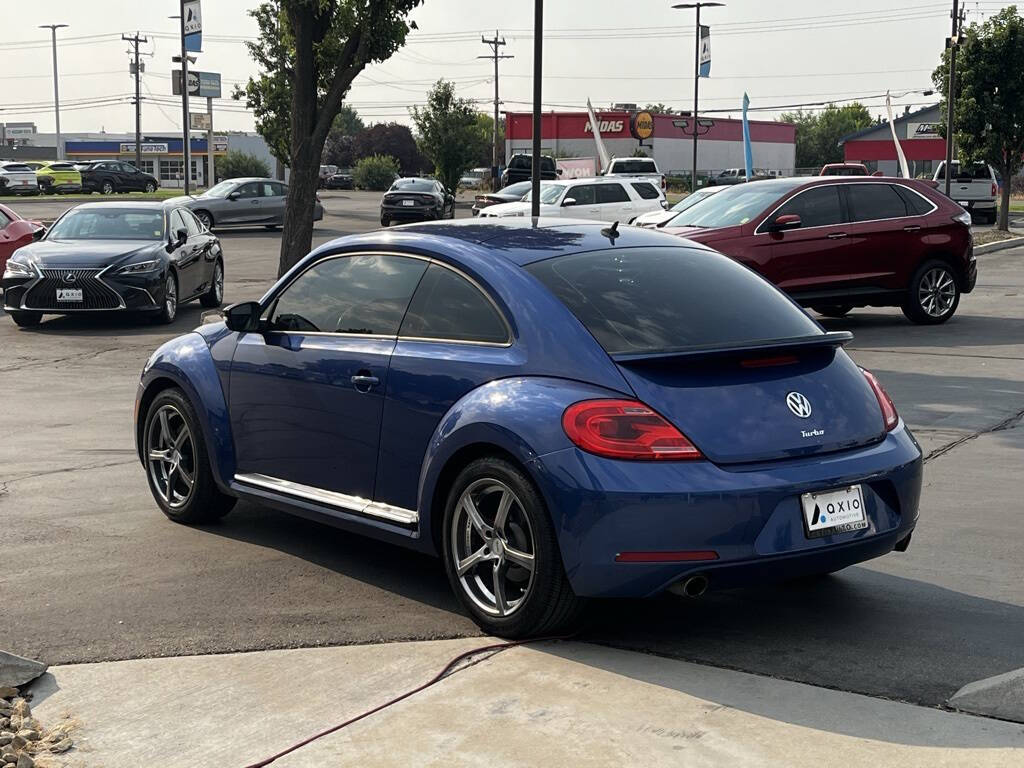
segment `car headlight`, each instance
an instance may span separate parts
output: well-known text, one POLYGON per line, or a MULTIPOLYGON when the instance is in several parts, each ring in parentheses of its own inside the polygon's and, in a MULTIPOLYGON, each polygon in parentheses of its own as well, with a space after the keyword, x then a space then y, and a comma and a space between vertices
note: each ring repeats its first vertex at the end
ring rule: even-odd
POLYGON ((119 275, 144 273, 154 271, 159 268, 160 260, 147 260, 126 265, 118 269, 115 274, 119 275))
POLYGON ((7 263, 3 277, 8 278, 36 277, 37 273, 33 265, 9 259, 7 263))

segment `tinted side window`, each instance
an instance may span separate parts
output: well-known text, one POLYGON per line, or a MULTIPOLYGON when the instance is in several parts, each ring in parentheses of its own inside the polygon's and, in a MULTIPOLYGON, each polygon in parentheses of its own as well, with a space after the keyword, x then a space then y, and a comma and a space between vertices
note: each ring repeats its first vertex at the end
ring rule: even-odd
POLYGON ((610 203, 627 202, 631 199, 620 184, 614 183, 612 184, 603 184, 597 185, 597 199, 598 203, 610 203))
POLYGON ((241 198, 254 198, 260 196, 260 184, 256 183, 246 183, 237 188, 236 190, 241 198))
POLYGON ((432 263, 416 291, 401 327, 401 336, 413 337, 499 343, 508 342, 508 333, 500 316, 489 300, 471 283, 451 270, 432 263))
POLYGON ((425 261, 397 256, 361 255, 324 260, 313 266, 294 281, 277 300, 271 314, 271 328, 276 330, 306 332, 349 333, 396 336, 412 294, 427 266, 425 261))
POLYGON ((261 182, 258 186, 260 187, 262 197, 276 197, 279 193, 276 188, 275 184, 268 182, 261 182))
POLYGON ((801 228, 839 224, 843 220, 837 184, 821 187, 808 189, 790 200, 780 208, 775 217, 792 213, 801 217, 801 228))
POLYGON ((172 241, 176 236, 178 230, 182 228, 189 230, 179 210, 174 210, 171 215, 170 220, 170 227, 172 235, 172 241))
POLYGON ((646 183, 632 183, 632 186, 642 199, 656 199, 659 197, 659 193, 652 184, 646 183))
POLYGON ((894 188, 903 199, 907 207, 908 212, 912 215, 924 215, 930 212, 934 205, 920 195, 900 185, 894 185, 894 188))
POLYGON ((12 221, 7 215, 0 211, 0 229, 5 229, 12 221))
POLYGON ((189 237, 201 234, 204 230, 203 227, 193 214, 187 209, 181 209, 180 214, 189 232, 189 237))
POLYGON ((851 184, 847 188, 850 217, 852 221, 866 221, 895 218, 907 216, 907 206, 903 199, 890 184, 851 184))
POLYGON ((597 199, 595 190, 597 185, 581 185, 571 187, 566 194, 566 197, 575 199, 577 205, 592 205, 596 203, 597 199))

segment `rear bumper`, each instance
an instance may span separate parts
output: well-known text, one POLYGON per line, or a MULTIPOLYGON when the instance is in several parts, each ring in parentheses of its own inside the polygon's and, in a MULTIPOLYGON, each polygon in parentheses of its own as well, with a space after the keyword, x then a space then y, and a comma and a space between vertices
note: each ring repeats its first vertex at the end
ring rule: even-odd
POLYGON ((434 206, 423 205, 411 206, 401 206, 381 205, 381 218, 384 219, 408 221, 415 221, 434 220, 439 218, 437 210, 434 206))
POLYGON ((921 451, 902 423, 881 442, 865 448, 806 459, 724 468, 708 462, 624 462, 600 458, 572 448, 539 457, 532 464, 553 517, 568 577, 577 594, 598 597, 635 597, 652 595, 693 574, 707 574, 711 588, 743 586, 836 569, 885 554, 912 531, 917 521, 922 473, 921 451), (857 483, 862 485, 868 528, 810 540, 805 536, 799 494, 842 487, 857 483), (716 552, 717 560, 649 563, 616 562, 621 552, 710 551, 716 552))

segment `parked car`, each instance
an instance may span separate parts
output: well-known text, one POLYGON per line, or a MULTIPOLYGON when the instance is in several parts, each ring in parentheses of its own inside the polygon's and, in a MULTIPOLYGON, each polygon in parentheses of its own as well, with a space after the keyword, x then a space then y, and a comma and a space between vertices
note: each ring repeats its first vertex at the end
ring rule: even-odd
MULTIPOLYGON (((541 182, 540 215, 544 217, 561 217, 630 223, 639 215, 652 211, 664 210, 665 200, 663 193, 655 181, 647 177, 604 177, 585 179, 569 179, 556 182, 541 182)), ((480 214, 480 218, 529 216, 531 212, 531 198, 529 194, 521 201, 494 205, 484 208, 480 214)))
POLYGON ((478 189, 485 184, 489 186, 490 180, 490 168, 474 168, 461 177, 458 186, 465 189, 478 189))
POLYGON ((637 226, 662 228, 669 225, 678 213, 689 209, 699 202, 726 188, 721 186, 713 186, 701 188, 689 194, 667 210, 648 212, 637 217, 633 223, 637 226))
POLYGON ((746 173, 745 169, 735 168, 723 169, 719 174, 709 177, 705 186, 716 186, 741 184, 746 182, 746 173))
POLYGON ((36 195, 40 193, 35 171, 29 166, 24 163, 12 161, 0 162, 0 194, 27 195, 36 195))
POLYGON ((840 317, 859 306, 898 306, 914 323, 937 324, 951 319, 963 294, 973 291, 977 276, 969 214, 929 185, 911 179, 867 177, 806 177, 762 181, 730 188, 680 214, 664 230, 707 245, 754 269, 803 304, 828 317, 840 317))
POLYGON ((821 176, 867 176, 871 175, 865 165, 860 163, 831 163, 823 166, 819 174, 821 176))
POLYGON ((496 192, 477 194, 474 199, 474 203, 471 210, 472 216, 477 216, 483 208, 502 203, 520 201, 532 189, 532 181, 526 180, 507 186, 496 192))
POLYGON ((654 178, 662 190, 667 190, 666 176, 660 171, 654 158, 640 157, 630 157, 628 158, 613 158, 603 174, 607 176, 645 176, 654 178))
POLYGON ((0 276, 4 273, 7 261, 18 249, 41 237, 45 230, 39 222, 26 220, 12 209, 0 204, 0 276))
POLYGON ((329 164, 325 165, 320 165, 318 175, 318 187, 325 187, 329 179, 339 172, 338 166, 329 164))
POLYGON ((669 590, 690 594, 830 572, 907 547, 917 522, 922 473, 921 450, 875 376, 860 369, 842 349, 850 333, 825 331, 769 283, 722 255, 649 229, 622 227, 613 235, 601 223, 516 220, 429 223, 341 238, 318 248, 280 279, 262 299, 229 307, 223 323, 207 324, 162 346, 147 362, 137 391, 135 432, 139 457, 157 507, 173 522, 198 525, 224 516, 240 498, 442 558, 450 583, 465 609, 487 633, 511 637, 554 635, 572 627, 588 597, 645 597, 669 590))
POLYGON ((75 164, 81 175, 82 191, 86 193, 96 192, 106 195, 135 191, 153 193, 159 186, 159 181, 155 176, 140 170, 129 163, 116 160, 102 160, 85 163, 75 164))
MULTIPOLYGON (((959 162, 954 161, 950 189, 950 197, 971 214, 984 223, 990 224, 995 223, 997 216, 997 207, 998 187, 996 174, 992 167, 983 163, 973 163, 962 166, 959 162)), ((932 178, 938 189, 944 192, 945 186, 945 162, 941 161, 932 178)))
MULTIPOLYGON (((280 181, 267 178, 243 177, 222 181, 202 194, 186 198, 180 203, 192 211, 207 230, 227 226, 262 226, 271 230, 283 225, 288 191, 287 185, 280 181)), ((314 201, 314 221, 322 220, 324 212, 322 203, 317 195, 314 201)))
POLYGON ((41 192, 47 194, 61 194, 82 192, 82 179, 81 174, 76 168, 73 163, 61 161, 48 161, 40 164, 36 171, 37 184, 41 192))
POLYGON ((37 326, 44 315, 115 311, 144 313, 164 324, 174 321, 179 305, 198 298, 204 307, 218 307, 223 299, 224 267, 220 241, 200 224, 193 214, 174 200, 163 202, 110 202, 82 204, 65 212, 39 240, 22 247, 8 260, 0 284, 4 289, 4 308, 19 327, 37 326))
POLYGON ((383 196, 381 201, 380 214, 381 225, 387 227, 394 221, 423 221, 448 218, 454 218, 455 197, 437 180, 427 178, 409 177, 397 179, 383 196))
MULTIPOLYGON (((502 188, 506 187, 521 181, 532 180, 532 155, 519 153, 512 155, 501 178, 502 188)), ((557 168, 554 158, 543 154, 540 159, 541 180, 556 180, 562 175, 562 170, 557 168)))
POLYGON ((353 176, 349 173, 338 172, 330 177, 323 183, 323 187, 327 189, 354 189, 354 181, 353 176))

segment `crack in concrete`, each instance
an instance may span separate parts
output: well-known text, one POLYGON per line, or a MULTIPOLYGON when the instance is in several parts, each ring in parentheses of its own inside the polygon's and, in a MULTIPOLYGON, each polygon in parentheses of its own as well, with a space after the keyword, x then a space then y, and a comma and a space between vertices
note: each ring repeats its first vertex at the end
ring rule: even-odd
POLYGON ((57 474, 68 473, 133 464, 138 462, 137 457, 127 461, 110 462, 83 466, 67 467, 50 470, 24 475, 10 479, 1 485, 5 490, 7 485, 31 479, 57 474))
POLYGON ((854 347, 852 346, 847 348, 853 352, 867 352, 906 355, 915 355, 949 357, 970 358, 1004 360, 1024 360, 1024 357, 1000 355, 965 354, 942 352, 915 351, 886 349, 863 347, 854 347))
POLYGON ((932 451, 922 459, 926 463, 933 459, 946 454, 958 447, 983 435, 989 434, 1014 428, 1024 419, 1024 409, 992 426, 961 437, 932 451))
POLYGON ((79 359, 95 357, 107 353, 129 348, 124 346, 120 346, 93 351, 85 352, 65 357, 46 360, 33 360, 20 364, 0 368, 0 372, 6 373, 30 368, 57 364, 79 359))

